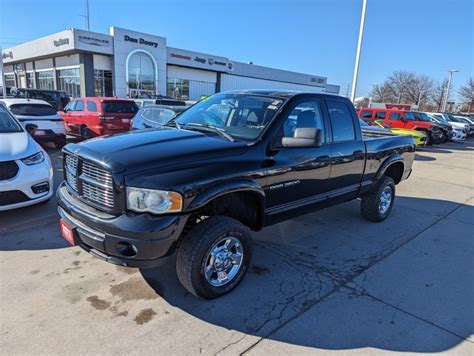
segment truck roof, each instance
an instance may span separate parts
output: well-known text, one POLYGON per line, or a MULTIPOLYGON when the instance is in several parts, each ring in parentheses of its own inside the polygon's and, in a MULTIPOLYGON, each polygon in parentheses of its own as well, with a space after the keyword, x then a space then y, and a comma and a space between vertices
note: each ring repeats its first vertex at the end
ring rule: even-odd
POLYGON ((315 95, 323 97, 334 97, 341 98, 341 96, 332 94, 320 93, 316 93, 294 90, 269 89, 248 89, 244 90, 238 90, 226 91, 219 94, 249 94, 269 96, 271 97, 288 99, 298 95, 309 94, 315 95))

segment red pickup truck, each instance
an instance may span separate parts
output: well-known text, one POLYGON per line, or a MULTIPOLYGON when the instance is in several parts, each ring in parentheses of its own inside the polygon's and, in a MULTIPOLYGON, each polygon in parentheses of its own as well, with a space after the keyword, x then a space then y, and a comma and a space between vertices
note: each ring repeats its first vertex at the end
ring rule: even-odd
POLYGON ((67 105, 61 115, 65 123, 68 134, 79 137, 84 140, 94 137, 128 131, 130 127, 131 120, 138 110, 137 104, 131 100, 106 97, 87 97, 74 99, 67 105))
POLYGON ((427 145, 439 143, 444 141, 444 132, 439 126, 430 122, 422 121, 417 120, 412 112, 394 109, 372 108, 359 108, 357 111, 358 117, 370 124, 375 120, 382 120, 388 123, 394 128, 411 129, 422 131, 427 134, 427 145))

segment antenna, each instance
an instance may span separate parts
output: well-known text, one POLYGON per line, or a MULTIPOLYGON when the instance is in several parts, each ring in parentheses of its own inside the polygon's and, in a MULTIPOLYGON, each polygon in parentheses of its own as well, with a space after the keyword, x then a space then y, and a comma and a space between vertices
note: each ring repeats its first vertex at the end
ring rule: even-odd
POLYGON ((90 31, 89 13, 89 1, 87 0, 85 0, 85 18, 85 24, 88 31, 90 31))

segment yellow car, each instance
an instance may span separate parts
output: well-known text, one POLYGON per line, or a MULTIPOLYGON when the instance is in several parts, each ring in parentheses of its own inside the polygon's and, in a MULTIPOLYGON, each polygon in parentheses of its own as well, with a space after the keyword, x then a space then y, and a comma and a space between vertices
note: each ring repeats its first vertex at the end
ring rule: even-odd
POLYGON ((390 130, 393 134, 400 135, 409 135, 413 137, 417 146, 424 146, 426 143, 427 139, 427 135, 423 132, 415 130, 407 129, 395 128, 388 123, 385 122, 381 120, 376 120, 375 119, 374 124, 382 128, 390 130))

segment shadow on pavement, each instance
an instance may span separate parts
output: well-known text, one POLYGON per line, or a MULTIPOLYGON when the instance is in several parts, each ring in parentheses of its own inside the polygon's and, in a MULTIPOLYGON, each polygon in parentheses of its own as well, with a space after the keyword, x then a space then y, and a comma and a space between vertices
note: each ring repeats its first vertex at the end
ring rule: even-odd
POLYGON ((450 349, 471 336, 474 331, 474 261, 474 242, 470 220, 474 214, 474 207, 438 200, 399 197, 391 217, 381 224, 368 223, 349 214, 344 227, 339 217, 347 210, 359 207, 354 202, 292 220, 286 228, 275 224, 263 239, 255 238, 253 263, 247 276, 238 288, 226 296, 210 301, 197 299, 180 285, 175 272, 174 257, 158 268, 141 270, 144 280, 170 304, 203 321, 247 334, 296 345, 335 350, 369 347, 395 351, 422 352, 437 352, 450 349), (409 205, 432 213, 428 218, 416 219, 409 205), (408 227, 400 222, 411 217, 413 226, 408 227), (299 223, 300 229, 294 230, 299 223))
POLYGON ((433 157, 421 155, 417 153, 416 155, 415 153, 415 160, 420 161, 435 161, 436 159, 437 158, 433 157))

